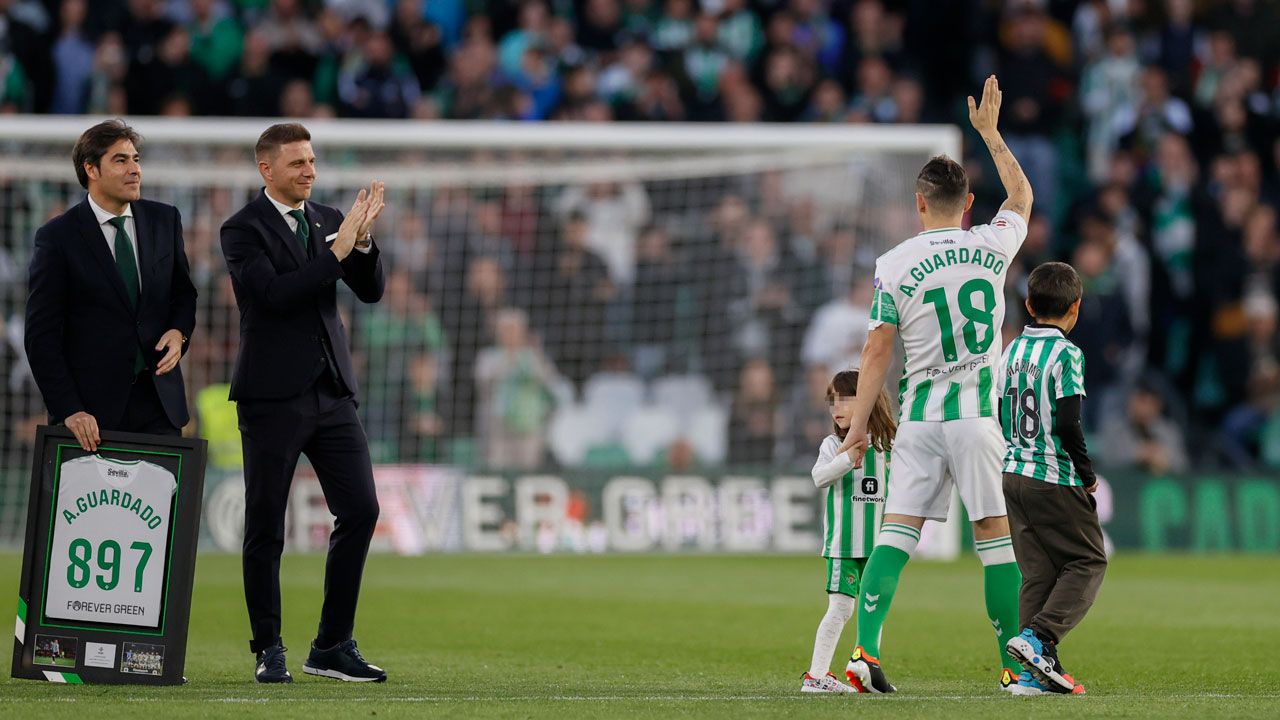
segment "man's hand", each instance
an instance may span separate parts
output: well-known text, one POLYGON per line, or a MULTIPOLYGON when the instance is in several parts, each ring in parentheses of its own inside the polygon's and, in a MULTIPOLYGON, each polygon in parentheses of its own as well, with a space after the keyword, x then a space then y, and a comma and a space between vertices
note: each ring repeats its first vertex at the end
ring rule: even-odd
POLYGON ((171 329, 163 334, 155 349, 156 351, 164 350, 165 354, 158 363, 155 372, 157 376, 165 375, 176 367, 182 355, 183 335, 178 329, 171 329))
POLYGON ((367 205, 363 223, 357 228, 356 237, 357 242, 363 242, 370 232, 375 221, 385 207, 384 194, 385 187, 383 182, 374 180, 370 185, 367 197, 367 205))
POLYGON ((973 96, 968 96, 969 119, 974 128, 985 138, 990 134, 996 132, 1002 96, 995 75, 990 75, 985 82, 980 105, 976 104, 973 96))
POLYGON ((968 96, 969 117, 973 126, 981 136, 990 153, 1007 196, 1000 209, 1014 212, 1025 220, 1029 220, 1034 195, 1029 183, 1017 160, 1004 142, 997 127, 997 123, 1001 107, 1002 95, 995 75, 990 75, 985 82, 981 101, 978 105, 972 96, 968 96))
POLYGON ((89 452, 94 452, 101 441, 98 425, 94 416, 82 411, 73 414, 65 419, 64 423, 67 428, 71 430, 83 449, 89 452))
POLYGON ((330 248, 339 261, 343 260, 350 254, 357 240, 364 236, 357 233, 366 218, 370 200, 368 190, 361 188, 351 208, 344 218, 339 228, 336 238, 330 248))
POLYGON ((838 449, 836 454, 848 452, 855 468, 860 468, 863 463, 863 459, 869 443, 868 432, 865 423, 860 426, 851 425, 846 434, 844 441, 838 449))

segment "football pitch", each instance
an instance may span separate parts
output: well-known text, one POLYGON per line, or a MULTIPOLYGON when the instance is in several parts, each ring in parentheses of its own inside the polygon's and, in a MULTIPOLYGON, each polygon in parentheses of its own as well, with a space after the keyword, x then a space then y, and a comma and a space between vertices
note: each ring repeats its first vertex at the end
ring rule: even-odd
MULTIPOLYGON (((1089 690, 1085 697, 1014 698, 999 692, 994 637, 983 611, 980 565, 972 556, 950 564, 915 562, 906 571, 885 631, 882 660, 900 692, 889 696, 801 696, 797 690, 825 604, 822 560, 799 556, 590 556, 441 555, 415 558, 376 556, 369 560, 355 635, 365 656, 390 672, 386 684, 344 684, 303 675, 301 669, 320 609, 323 557, 292 555, 284 559, 284 637, 295 682, 287 687, 254 685, 238 556, 202 555, 199 560, 184 687, 66 686, 5 678, 0 683, 0 717, 26 719, 83 716, 334 718, 343 717, 653 717, 949 717, 1242 717, 1280 717, 1280 672, 1272 657, 1280 637, 1280 557, 1128 555, 1114 559, 1096 607, 1060 651, 1065 665, 1089 690)), ((0 554, 0 572, 11 599, 15 597, 20 556, 0 554)), ((834 664, 841 668, 855 637, 850 623, 834 664)))

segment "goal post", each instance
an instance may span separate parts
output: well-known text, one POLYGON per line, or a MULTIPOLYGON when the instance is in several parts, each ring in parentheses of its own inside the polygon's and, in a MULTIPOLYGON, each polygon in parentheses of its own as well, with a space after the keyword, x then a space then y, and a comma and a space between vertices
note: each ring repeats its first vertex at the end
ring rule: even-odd
MULTIPOLYGON (((961 154, 961 131, 955 126, 760 124, 616 124, 306 120, 319 160, 314 200, 345 209, 372 178, 386 182, 388 206, 375 231, 389 281, 383 302, 367 307, 344 291, 339 303, 358 366, 362 413, 376 462, 536 468, 612 462, 617 467, 807 467, 822 435, 824 406, 813 397, 821 376, 853 361, 861 344, 848 320, 867 299, 874 257, 916 231, 913 179, 929 156, 961 154)), ((177 205, 182 214, 187 253, 200 296, 192 348, 182 365, 196 430, 210 441, 209 467, 236 469, 239 451, 234 414, 225 392, 238 344, 238 315, 218 240, 219 225, 262 187, 251 148, 272 119, 127 118, 142 137, 143 197, 177 205)), ((70 161, 72 144, 97 117, 0 116, 0 308, 5 341, 0 460, 0 543, 15 543, 21 532, 34 427, 45 413, 21 348, 27 268, 35 229, 84 198, 70 161)))

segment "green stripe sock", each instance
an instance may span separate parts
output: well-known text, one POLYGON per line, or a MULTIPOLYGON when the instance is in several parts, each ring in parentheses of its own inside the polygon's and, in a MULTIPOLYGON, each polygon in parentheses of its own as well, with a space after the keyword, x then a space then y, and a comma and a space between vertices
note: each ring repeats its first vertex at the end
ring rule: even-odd
POLYGON ((902 572, 911 557, 907 552, 889 545, 876 545, 865 567, 861 588, 858 607, 857 644, 873 657, 879 658, 881 632, 902 572))
POLYGON ((1002 667, 1017 671, 1021 666, 1019 662, 1010 657, 1005 648, 1007 642, 1020 633, 1018 612, 1019 589, 1021 584, 1022 576, 1016 563, 1010 562, 984 566, 984 585, 986 609, 992 626, 996 633, 1002 667))

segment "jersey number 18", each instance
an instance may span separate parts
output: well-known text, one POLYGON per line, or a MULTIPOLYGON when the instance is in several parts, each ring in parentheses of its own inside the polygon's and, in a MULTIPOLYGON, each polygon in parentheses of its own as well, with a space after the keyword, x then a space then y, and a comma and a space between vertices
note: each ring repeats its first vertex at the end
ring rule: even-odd
MULTIPOLYGON (((974 278, 964 283, 959 289, 957 303, 960 313, 966 319, 960 329, 966 347, 971 354, 981 355, 988 350, 994 339, 994 312, 996 305, 994 289, 989 280, 974 278), (981 294, 983 307, 974 306, 972 296, 976 293, 981 294)), ((958 353, 954 333, 951 309, 944 288, 938 287, 926 291, 921 298, 934 306, 940 328, 944 359, 948 362, 958 361, 958 353)))

